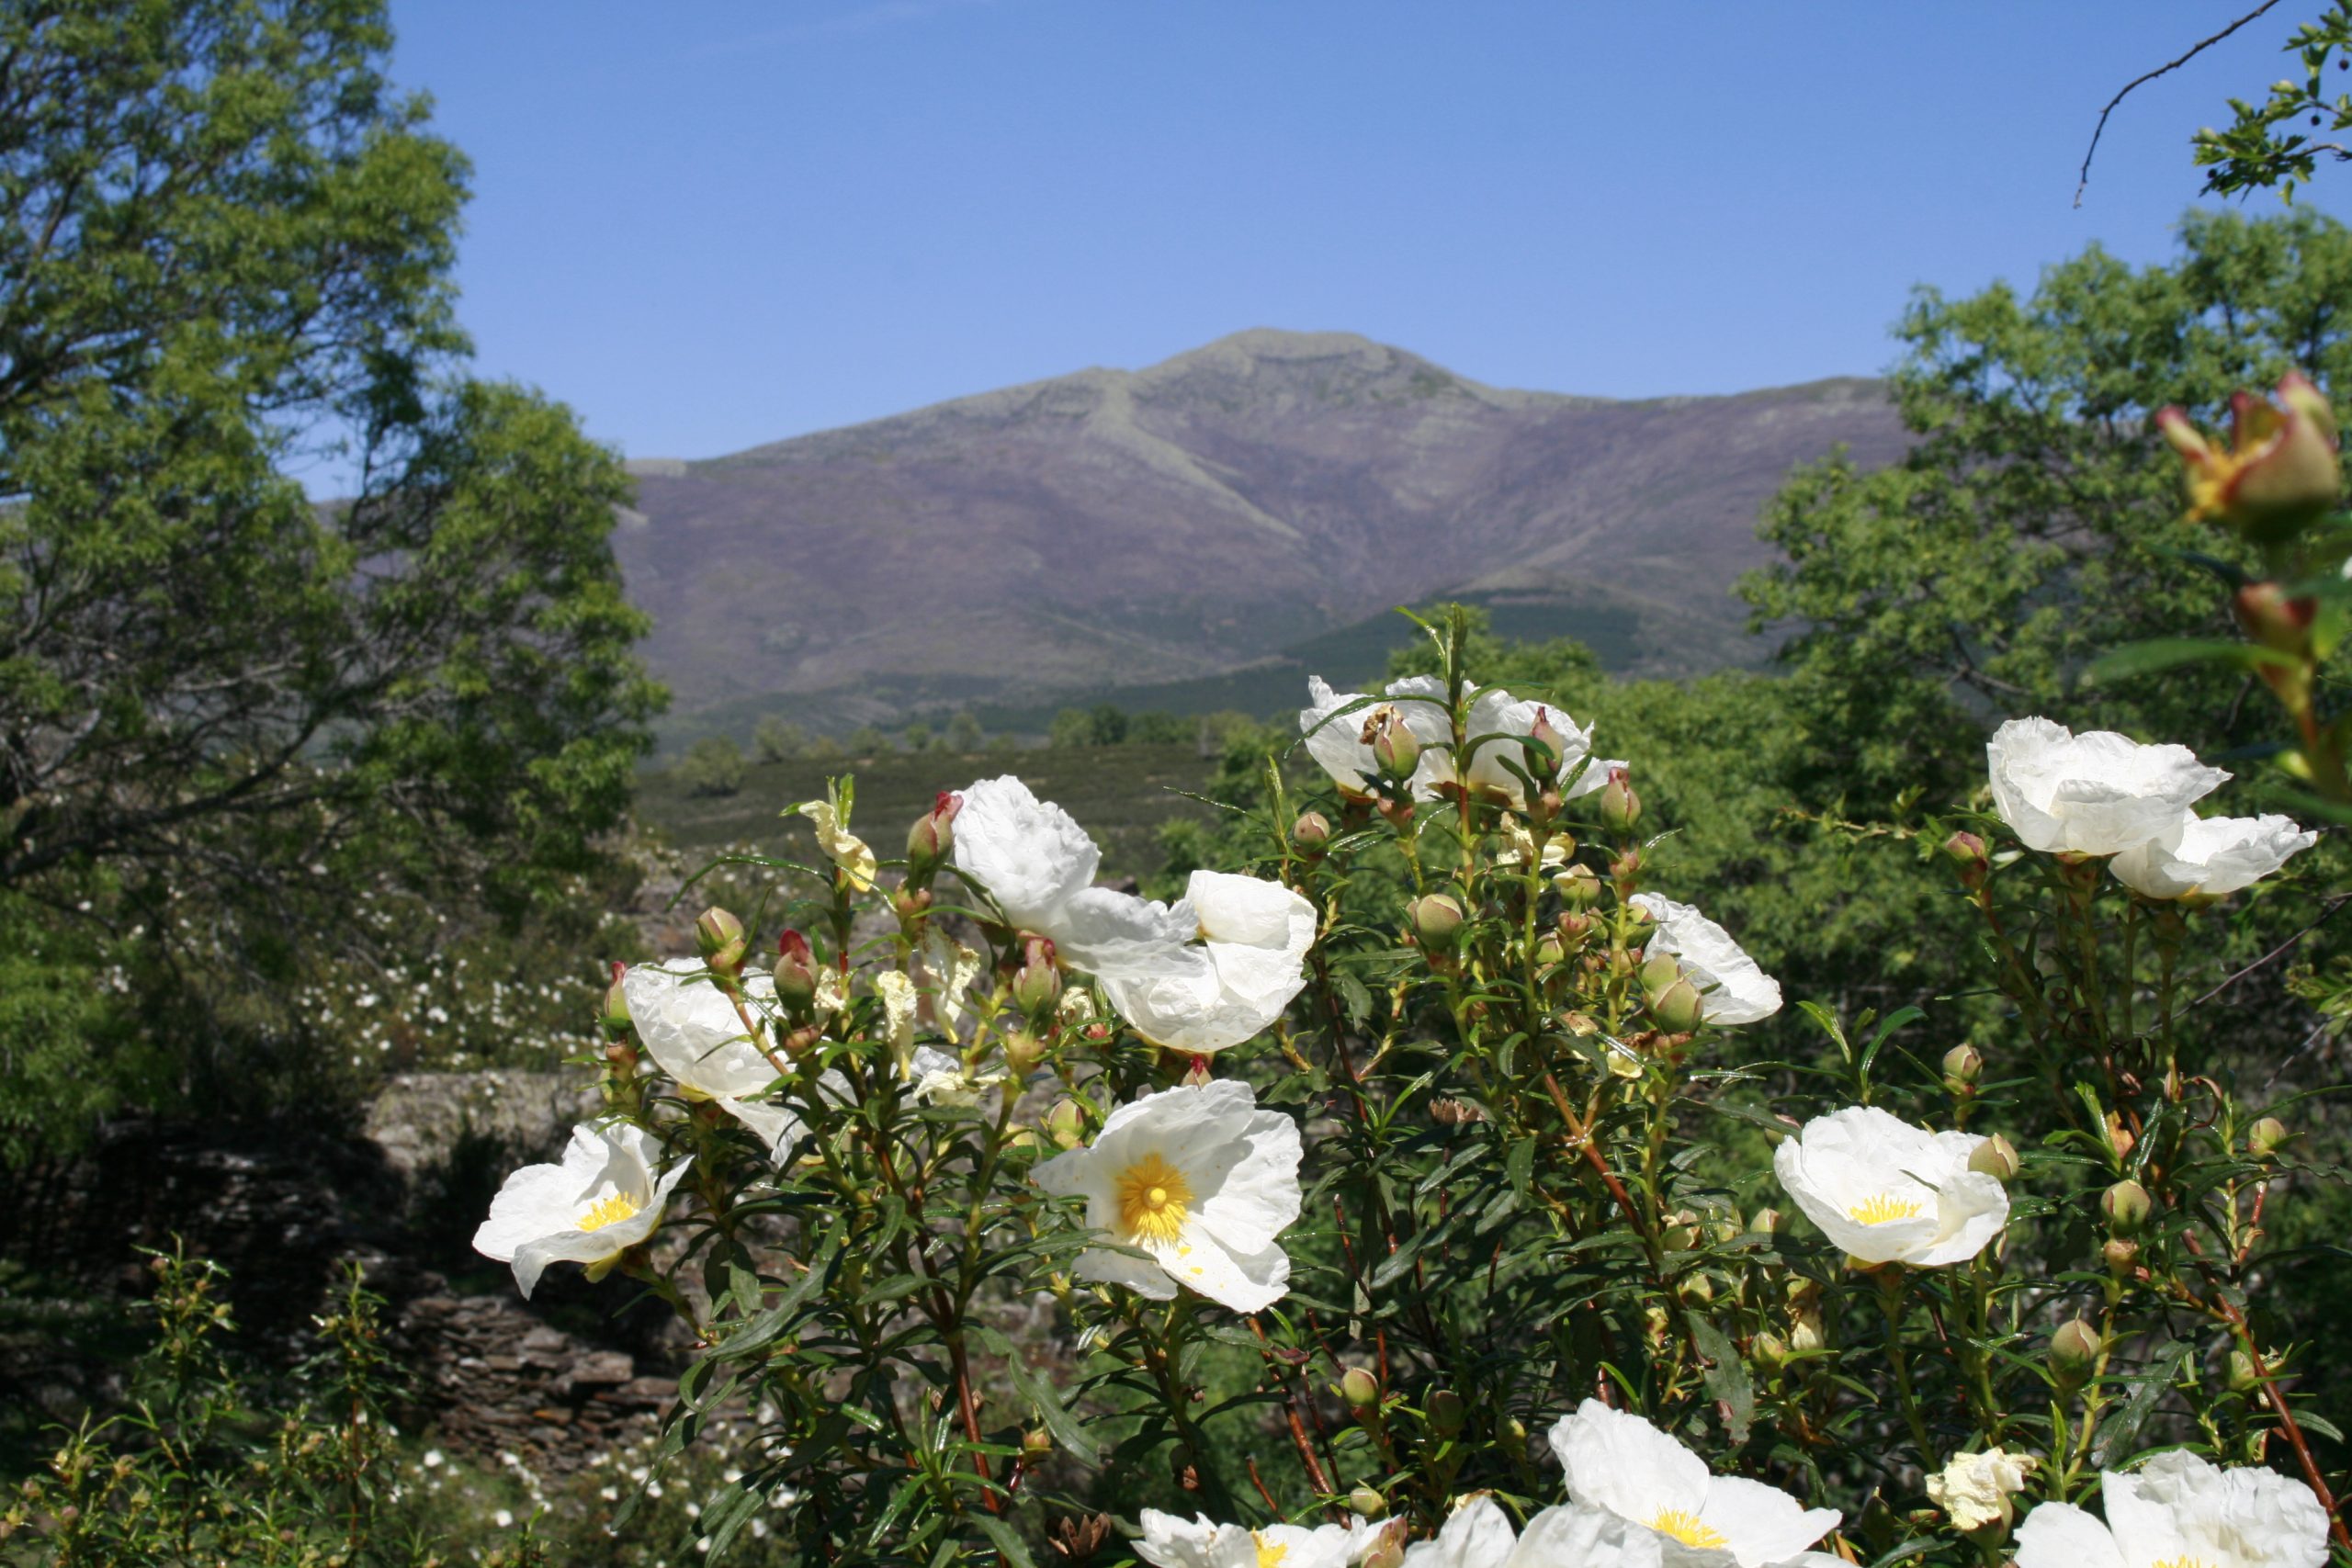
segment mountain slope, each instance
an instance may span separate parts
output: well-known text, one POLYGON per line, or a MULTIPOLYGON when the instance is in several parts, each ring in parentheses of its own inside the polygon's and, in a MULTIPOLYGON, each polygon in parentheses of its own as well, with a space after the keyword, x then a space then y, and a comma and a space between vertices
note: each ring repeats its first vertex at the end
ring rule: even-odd
POLYGON ((647 655, 687 711, 776 693, 816 719, 885 720, 908 703, 1009 699, 1219 674, 1401 603, 1455 589, 1623 604, 1665 628, 1651 643, 1690 653, 1644 658, 1645 667, 1709 666, 1736 656, 1731 581, 1765 558, 1753 521, 1788 468, 1843 443, 1868 464, 1897 456, 1903 433, 1877 382, 1846 379, 1727 397, 1622 401, 1486 388, 1409 354, 1346 333, 1241 333, 1139 372, 1093 369, 700 462, 639 464, 639 514, 616 540, 632 597, 657 617, 647 655))

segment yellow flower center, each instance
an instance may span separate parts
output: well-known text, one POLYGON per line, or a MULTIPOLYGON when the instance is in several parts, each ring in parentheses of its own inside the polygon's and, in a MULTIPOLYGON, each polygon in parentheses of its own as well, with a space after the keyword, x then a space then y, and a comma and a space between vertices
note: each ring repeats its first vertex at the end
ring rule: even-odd
POLYGON ((624 1194, 616 1193, 593 1205, 581 1215, 576 1227, 582 1232, 594 1232, 630 1218, 639 1212, 639 1205, 624 1194))
POLYGON ((1668 1508, 1660 1510, 1650 1522, 1650 1528, 1692 1548, 1705 1550, 1721 1550, 1728 1545, 1727 1538, 1721 1532, 1702 1523, 1695 1515, 1684 1510, 1668 1508))
POLYGON ((2151 1568, 2211 1568, 2211 1566, 2193 1557, 2185 1554, 2177 1558, 2159 1560, 2151 1565, 2151 1568))
POLYGON ((1252 1538, 1255 1542, 1257 1568, 1277 1568, 1286 1556, 1288 1549, 1286 1545, 1270 1540, 1263 1533, 1252 1531, 1252 1538))
POLYGON ((1896 1198, 1891 1194, 1883 1193, 1849 1208, 1849 1217, 1858 1223, 1870 1225, 1878 1225, 1917 1217, 1923 1212, 1919 1202, 1896 1198))
POLYGON ((1129 1239, 1166 1244, 1175 1241, 1182 1231, 1193 1193, 1182 1172, 1154 1152, 1133 1163, 1119 1174, 1115 1181, 1121 1221, 1129 1239))

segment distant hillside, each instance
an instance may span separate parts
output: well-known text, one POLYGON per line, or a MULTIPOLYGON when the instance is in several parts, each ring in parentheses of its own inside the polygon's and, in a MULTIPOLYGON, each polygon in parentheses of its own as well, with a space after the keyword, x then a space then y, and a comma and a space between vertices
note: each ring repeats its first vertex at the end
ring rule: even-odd
POLYGON ((639 463, 639 504, 616 541, 632 597, 657 619, 647 657, 675 690, 684 728, 773 707, 831 728, 895 719, 922 705, 1034 706, 1067 694, 1221 679, 1353 628, 1391 606, 1453 591, 1544 611, 1558 630, 1585 629, 1614 667, 1661 673, 1713 667, 1754 657, 1726 592, 1737 573, 1767 558, 1752 530, 1788 468, 1844 444, 1865 464, 1897 457, 1904 433, 1878 382, 1847 378, 1733 396, 1622 401, 1487 388, 1408 354, 1348 333, 1240 333, 1140 372, 1092 369, 706 461, 639 463))

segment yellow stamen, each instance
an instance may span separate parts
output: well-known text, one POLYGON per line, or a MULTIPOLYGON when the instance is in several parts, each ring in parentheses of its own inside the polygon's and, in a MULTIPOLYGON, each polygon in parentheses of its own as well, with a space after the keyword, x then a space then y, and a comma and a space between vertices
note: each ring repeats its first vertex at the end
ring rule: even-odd
POLYGON ((1181 1234, 1193 1194, 1182 1172, 1154 1152, 1135 1162, 1119 1174, 1114 1184, 1119 1202, 1121 1222, 1129 1240, 1166 1244, 1175 1241, 1181 1234))
POLYGON ((1880 1194, 1849 1209, 1849 1217, 1860 1224, 1876 1225, 1918 1217, 1923 1211, 1919 1202, 1896 1198, 1891 1194, 1880 1194))
POLYGON ((2151 1565, 2151 1568, 2211 1568, 2211 1566, 2193 1557, 2185 1554, 2177 1558, 2159 1560, 2151 1565))
POLYGON ((1728 1546, 1727 1537, 1702 1522, 1695 1515, 1682 1509, 1661 1509, 1650 1522, 1650 1528, 1692 1548, 1705 1550, 1720 1550, 1728 1546))
POLYGON ((576 1227, 582 1232, 594 1232, 630 1218, 639 1213, 640 1206, 625 1194, 616 1193, 593 1205, 581 1215, 576 1227))
POLYGON ((1263 1533, 1253 1531, 1252 1538, 1256 1547, 1257 1568, 1278 1568, 1287 1554, 1288 1547, 1283 1544, 1269 1540, 1263 1533))

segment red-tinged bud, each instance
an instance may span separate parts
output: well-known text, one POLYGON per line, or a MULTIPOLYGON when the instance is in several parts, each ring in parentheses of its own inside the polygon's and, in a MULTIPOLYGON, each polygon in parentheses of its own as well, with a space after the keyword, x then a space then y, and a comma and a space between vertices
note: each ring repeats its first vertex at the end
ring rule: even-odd
POLYGON ((1046 1134, 1059 1148, 1066 1150, 1074 1149, 1085 1142, 1085 1120, 1082 1109, 1074 1100, 1064 1099, 1056 1102, 1047 1112, 1045 1122, 1046 1134))
POLYGON ((625 989, 626 965, 616 961, 611 966, 611 980, 604 998, 599 1021, 609 1039, 616 1041, 626 1039, 632 1031, 632 1023, 625 989))
POLYGON ((713 906, 697 918, 695 930, 699 951, 711 969, 724 975, 732 975, 740 971, 748 946, 746 934, 738 918, 723 908, 713 906))
POLYGON ((1425 1412, 1430 1429, 1439 1437, 1449 1437, 1461 1431, 1466 1418, 1466 1406, 1459 1394, 1451 1390, 1442 1388, 1433 1391, 1427 1396, 1425 1412))
MULTIPOLYGON (((1622 893, 1629 893, 1636 882, 1644 862, 1638 850, 1629 848, 1612 861, 1609 868, 1611 879, 1622 893)), ((1634 912, 1646 921, 1648 916, 1635 906, 1634 912)))
POLYGON ((1365 1484, 1359 1484, 1349 1492, 1348 1505, 1351 1512, 1365 1519, 1376 1519, 1385 1516, 1388 1505, 1379 1492, 1365 1484))
POLYGON ((2232 603, 2234 615, 2250 642, 2300 659, 2309 655, 2312 644, 2311 632, 2318 606, 2312 596, 2287 596, 2274 581, 2249 583, 2237 591, 2232 603))
POLYGON ((1050 1434, 1043 1428, 1035 1428, 1023 1434, 1021 1447, 1024 1460, 1034 1464, 1050 1456, 1054 1449, 1054 1441, 1050 1434))
POLYGON ((1384 798, 1377 803, 1376 809, 1381 817, 1395 829, 1401 830, 1412 820, 1415 813, 1414 802, 1408 798, 1384 798))
POLYGON ((1540 781, 1550 780, 1559 773, 1566 739, 1550 719, 1548 708, 1539 704, 1525 743, 1522 748, 1526 770, 1532 778, 1540 781))
POLYGON ((1046 1055, 1046 1045, 1037 1036, 1027 1030, 1015 1028, 1005 1034, 1002 1044, 1007 1069, 1016 1083, 1036 1068, 1046 1055))
POLYGON ((1408 917, 1417 940, 1425 952, 1437 953, 1450 950, 1460 935, 1465 919, 1462 905, 1448 894, 1430 894, 1415 900, 1408 907, 1408 917))
POLYGON ((932 810, 917 820, 910 829, 906 841, 910 877, 919 880, 931 874, 953 847, 953 820, 962 806, 962 795, 950 792, 939 792, 932 810))
POLYGON ((1034 1019, 1048 1014, 1059 1000, 1064 983, 1057 964, 1054 942, 1046 938, 1033 935, 1026 939, 1023 964, 1012 980, 1012 994, 1015 1004, 1034 1019))
POLYGON ((605 1058, 616 1075, 626 1077, 633 1074, 639 1059, 639 1053, 632 1043, 624 1039, 616 1039, 608 1043, 605 1051, 605 1058))
POLYGON ((2231 447, 2222 450, 2195 430, 2179 409, 2165 409, 2155 417, 2158 430, 2183 460, 2192 516, 2223 522, 2257 543, 2278 543, 2312 523, 2336 503, 2340 485, 2335 418, 2328 400, 2306 377, 2292 372, 2278 383, 2276 402, 2240 390, 2232 400, 2233 427, 2231 447))
POLYGON ((1295 822, 1291 836, 1294 846, 1304 855, 1309 858, 1318 857, 1323 853, 1332 836, 1332 828, 1329 819, 1321 812, 1310 810, 1300 815, 1295 822))
POLYGON ((1601 824, 1612 834, 1622 836, 1631 832, 1639 820, 1642 809, 1642 801, 1631 784, 1628 770, 1622 768, 1612 768, 1600 795, 1599 812, 1601 824))
POLYGON ((2136 1143, 2136 1137, 2124 1124, 2119 1112, 2109 1111, 2106 1118, 2106 1131, 2108 1139, 2119 1161, 2128 1158, 2136 1143))
POLYGON ((2108 1273, 2113 1278, 2120 1280, 2128 1277, 2137 1266, 2141 1254, 2141 1245, 2135 1240, 2114 1236, 2105 1243, 2102 1249, 2102 1259, 2108 1273))
POLYGON ((1571 910, 1563 912, 1557 919, 1555 924, 1563 942, 1572 947, 1581 945, 1595 927, 1595 921, 1591 916, 1571 910))
POLYGON ((779 955, 773 972, 777 1000, 791 1016, 801 1017, 814 1005, 819 984, 818 965, 811 949, 803 933, 788 928, 780 934, 778 942, 779 955))
POLYGON ((1956 863, 1959 877, 1963 886, 1972 891, 1982 886, 1990 870, 1987 847, 1981 836, 1962 830, 1952 833, 1941 846, 1943 852, 1956 863))
POLYGON ((1758 1211, 1748 1219, 1746 1228, 1749 1234, 1769 1237, 1777 1235, 1785 1224, 1785 1216, 1776 1209, 1768 1207, 1758 1211))
POLYGON ((1411 777, 1418 764, 1421 749, 1419 741, 1395 708, 1385 706, 1375 710, 1373 717, 1366 725, 1363 736, 1372 748, 1374 762, 1385 779, 1398 784, 1411 777))

